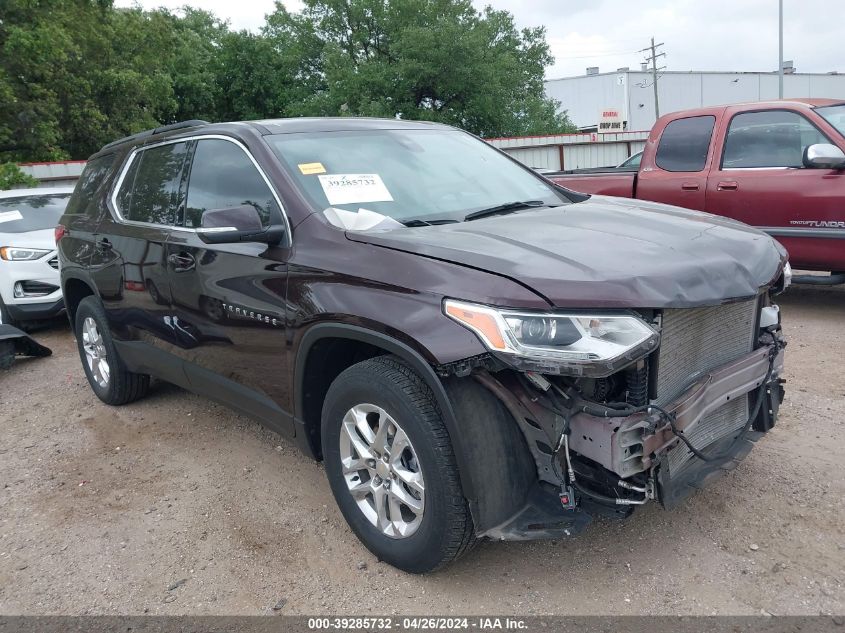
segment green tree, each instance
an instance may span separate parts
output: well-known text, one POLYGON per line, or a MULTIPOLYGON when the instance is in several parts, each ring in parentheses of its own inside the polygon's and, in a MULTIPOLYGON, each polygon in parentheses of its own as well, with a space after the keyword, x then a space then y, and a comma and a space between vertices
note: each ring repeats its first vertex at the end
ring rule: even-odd
POLYGON ((217 84, 219 88, 218 113, 222 120, 234 120, 266 118, 284 116, 285 104, 282 87, 286 81, 282 59, 277 55, 271 42, 262 36, 253 34, 247 31, 226 33, 222 39, 220 48, 217 52, 215 68, 217 84))
POLYGON ((207 11, 185 7, 184 14, 181 18, 171 15, 175 36, 173 42, 174 54, 169 65, 169 71, 173 81, 173 90, 177 105, 174 121, 193 119, 221 120, 220 103, 222 88, 216 66, 224 40, 229 33, 228 25, 207 11))
POLYGON ((103 39, 97 25, 103 21, 108 6, 93 0, 45 0, 38 2, 23 0, 4 0, 3 18, 0 22, 0 149, 7 158, 42 160, 66 158, 73 152, 74 140, 87 135, 102 122, 93 99, 89 74, 90 61, 95 60, 103 39))
POLYGON ((219 87, 214 67, 222 39, 228 31, 228 26, 206 11, 186 8, 182 17, 163 8, 150 11, 134 8, 111 10, 109 26, 112 41, 98 81, 98 101, 108 121, 103 136, 112 139, 163 124, 194 118, 214 120, 218 118, 219 87))
POLYGON ((36 187, 38 184, 38 180, 22 171, 15 163, 0 163, 0 191, 10 189, 15 186, 22 185, 29 187, 36 187))
POLYGON ((435 120, 457 125, 484 136, 570 132, 569 121, 543 93, 543 74, 551 59, 543 28, 517 30, 510 13, 489 9, 477 13, 469 0, 306 0, 302 13, 290 14, 279 1, 260 33, 234 32, 210 12, 186 7, 176 13, 165 9, 114 8, 111 0, 3 0, 0 21, 0 161, 83 159, 107 142, 144 129, 185 119, 229 120, 288 116, 359 115, 435 120))
POLYGON ((217 119, 219 97, 215 61, 220 42, 229 27, 208 12, 187 8, 178 15, 163 9, 145 12, 139 8, 114 9, 110 0, 4 0, 4 10, 0 26, 0 155, 10 160, 49 160, 85 157, 113 139, 161 124, 189 118, 217 119))
POLYGON ((309 78, 315 91, 290 109, 303 113, 325 115, 349 114, 434 120, 454 124, 486 137, 538 132, 559 133, 574 130, 565 115, 556 114, 557 104, 545 97, 543 90, 543 73, 552 60, 542 27, 518 30, 510 13, 489 8, 479 14, 468 0, 306 0, 302 14, 290 16, 278 2, 276 13, 268 17, 268 34, 281 27, 289 39, 298 40, 294 47, 306 53, 301 73, 309 78))

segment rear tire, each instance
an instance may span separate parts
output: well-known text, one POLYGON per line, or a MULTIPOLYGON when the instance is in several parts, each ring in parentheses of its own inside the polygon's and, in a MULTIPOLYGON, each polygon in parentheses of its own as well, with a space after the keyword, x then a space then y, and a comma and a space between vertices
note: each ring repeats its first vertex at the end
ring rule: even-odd
POLYGON ((118 353, 109 329, 106 314, 98 298, 87 295, 78 305, 75 318, 75 332, 79 353, 86 375, 93 391, 104 403, 117 406, 130 403, 144 396, 149 388, 149 375, 129 372, 118 353))
POLYGON ((468 550, 474 542, 474 528, 467 502, 462 493, 452 444, 431 390, 414 371, 395 357, 383 356, 361 362, 342 372, 331 385, 324 401, 322 417, 322 447, 327 476, 340 509, 353 531, 368 549, 381 560, 409 573, 430 572, 451 562, 468 550))

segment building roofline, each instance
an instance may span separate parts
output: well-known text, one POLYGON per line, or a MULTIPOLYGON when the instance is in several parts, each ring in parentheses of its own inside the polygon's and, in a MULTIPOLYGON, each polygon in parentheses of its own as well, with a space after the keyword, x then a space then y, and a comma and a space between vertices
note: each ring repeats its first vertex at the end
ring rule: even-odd
POLYGON ((635 137, 649 134, 650 130, 625 130, 627 131, 606 133, 592 132, 581 132, 557 134, 515 136, 484 138, 480 139, 486 142, 500 141, 511 141, 533 139, 561 138, 565 139, 577 137, 589 137, 596 134, 606 140, 609 136, 621 137, 612 140, 623 142, 628 140, 632 141, 643 140, 635 137), (629 134, 632 138, 626 138, 629 134))
POLYGON ((51 161, 30 162, 26 162, 16 163, 19 167, 25 166, 29 167, 38 166, 65 165, 76 164, 83 164, 87 162, 84 158, 80 160, 73 160, 51 161))
MULTIPOLYGON (((686 71, 668 70, 660 71, 661 75, 671 74, 672 75, 708 75, 727 74, 732 75, 779 76, 777 71, 702 71, 692 70, 686 71)), ((549 78, 543 81, 547 82, 603 76, 626 74, 651 75, 651 70, 642 70, 630 69, 625 71, 615 71, 601 72, 594 75, 589 75, 583 74, 571 76, 549 78)), ((803 72, 785 73, 785 76, 841 76, 845 77, 845 71, 831 71, 829 72, 803 72)))

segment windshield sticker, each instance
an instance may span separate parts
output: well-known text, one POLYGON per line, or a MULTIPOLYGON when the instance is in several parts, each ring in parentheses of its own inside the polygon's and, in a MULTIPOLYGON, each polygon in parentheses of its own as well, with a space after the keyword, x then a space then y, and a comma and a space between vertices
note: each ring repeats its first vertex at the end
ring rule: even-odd
POLYGON ((402 228, 404 225, 389 217, 379 213, 363 208, 359 208, 357 212, 347 210, 334 207, 329 207, 323 211, 324 216, 335 226, 342 229, 355 231, 375 229, 387 229, 402 228))
POLYGON ((19 210, 11 210, 13 211, 0 212, 0 223, 9 222, 22 219, 22 215, 19 210))
POLYGON ((303 175, 322 174, 326 173, 326 170, 322 163, 318 162, 314 162, 310 163, 304 163, 298 164, 298 168, 303 175))
POLYGON ((392 197, 381 178, 378 174, 334 174, 317 176, 330 205, 393 201, 392 197))

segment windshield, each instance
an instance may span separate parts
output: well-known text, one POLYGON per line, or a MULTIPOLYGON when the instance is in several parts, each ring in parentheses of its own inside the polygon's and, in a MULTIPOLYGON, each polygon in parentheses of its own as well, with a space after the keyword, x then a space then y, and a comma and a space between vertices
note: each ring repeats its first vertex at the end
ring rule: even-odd
POLYGON ((845 104, 840 105, 819 107, 814 110, 830 123, 841 135, 845 136, 845 104))
POLYGON ((273 135, 265 138, 312 204, 319 209, 335 207, 354 212, 364 208, 400 221, 413 219, 426 221, 461 220, 471 212, 518 201, 531 201, 537 204, 556 206, 570 201, 550 184, 513 162, 485 143, 462 131, 445 129, 426 130, 386 129, 273 135))
POLYGON ((70 193, 37 195, 9 198, 0 198, 0 233, 18 233, 55 228, 67 205, 70 193))

